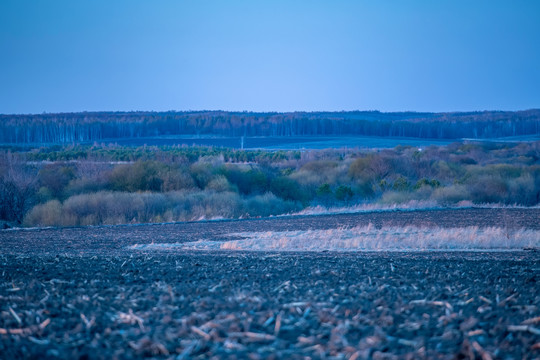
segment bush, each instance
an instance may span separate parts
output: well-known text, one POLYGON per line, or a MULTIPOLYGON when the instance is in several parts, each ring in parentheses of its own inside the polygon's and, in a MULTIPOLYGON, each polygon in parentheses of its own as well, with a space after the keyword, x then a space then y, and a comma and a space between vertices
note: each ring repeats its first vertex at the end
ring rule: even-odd
POLYGON ((190 172, 194 180, 197 187, 201 189, 204 189, 214 176, 213 171, 211 164, 202 162, 198 162, 190 166, 190 172))
POLYGON ((329 184, 327 183, 323 184, 317 188, 316 192, 317 196, 324 197, 332 195, 333 193, 329 184))
POLYGON ((227 179, 231 184, 235 185, 240 193, 244 195, 255 194, 265 194, 269 189, 269 177, 262 171, 258 169, 251 169, 246 172, 235 166, 230 166, 225 169, 224 174, 227 179))
POLYGON ((350 165, 349 170, 349 175, 352 179, 357 180, 361 180, 365 182, 374 180, 374 175, 370 168, 371 160, 367 157, 362 157, 357 159, 350 165))
POLYGON ((301 209, 301 206, 290 201, 285 201, 277 197, 271 193, 267 193, 263 195, 258 195, 250 198, 245 201, 245 211, 247 216, 252 217, 267 217, 273 215, 290 213, 301 209))
MULTIPOLYGON (((92 193, 105 190, 107 186, 106 182, 102 182, 96 179, 90 178, 82 178, 78 179, 73 179, 68 185, 65 190, 66 197, 67 197, 79 194, 88 193, 92 193)), ((42 197, 46 197, 46 193, 42 193, 42 197)))
POLYGON ((361 182, 357 183, 354 189, 354 191, 360 198, 364 199, 373 197, 375 193, 374 186, 369 182, 361 182))
POLYGON ((64 200, 64 191, 67 186, 75 177, 75 172, 73 166, 67 166, 56 164, 49 164, 51 165, 46 165, 40 170, 38 174, 39 184, 43 187, 47 188, 50 192, 53 197, 60 200, 64 200))
POLYGON ((435 175, 439 181, 453 181, 454 179, 458 179, 464 176, 465 172, 465 168, 459 164, 445 161, 441 160, 442 161, 436 161, 432 166, 432 171, 435 175))
POLYGON ((196 186, 192 176, 191 175, 188 168, 180 167, 172 167, 161 176, 163 182, 161 190, 164 192, 186 190, 192 190, 196 188, 196 186))
POLYGON ((333 192, 329 184, 325 182, 325 184, 320 185, 315 191, 316 202, 325 206, 330 206, 334 203, 335 199, 334 193, 333 192))
POLYGON ((493 203, 504 203, 508 196, 508 187, 505 181, 501 177, 497 176, 491 177, 492 176, 484 176, 479 177, 472 181, 468 180, 470 191, 470 198, 468 199, 478 204, 493 203))
POLYGON ((34 203, 37 186, 36 181, 36 170, 27 164, 20 162, 10 154, 2 157, 0 152, 0 219, 22 223, 24 216, 34 203))
POLYGON ((23 223, 27 226, 59 226, 66 225, 62 220, 63 216, 61 203, 57 200, 51 200, 44 204, 37 205, 29 211, 25 218, 23 223))
POLYGON ((354 196, 354 192, 352 190, 349 186, 340 185, 336 190, 335 193, 336 200, 349 202, 352 198, 354 196))
POLYGON ((150 191, 162 191, 163 179, 160 178, 159 173, 166 170, 164 169, 165 165, 152 161, 139 161, 133 164, 120 165, 114 168, 110 175, 109 180, 111 190, 125 192, 150 191))
POLYGON ((460 185, 453 185, 446 187, 440 187, 435 190, 432 195, 431 198, 441 205, 452 205, 456 204, 461 201, 470 199, 470 193, 466 186, 460 185))
POLYGON ((308 163, 301 167, 298 171, 292 172, 290 178, 302 185, 312 187, 315 189, 316 186, 322 183, 334 184, 341 180, 346 181, 347 169, 348 167, 343 162, 339 163, 335 161, 325 160, 316 160, 308 163))
POLYGON ((390 159, 377 154, 378 155, 370 155, 356 159, 349 167, 349 176, 354 180, 360 180, 364 182, 370 181, 371 182, 375 182, 384 178, 390 173, 392 169, 390 159))
POLYGON ((216 192, 236 192, 239 190, 231 184, 229 182, 226 177, 222 175, 218 175, 213 179, 209 182, 205 189, 206 190, 208 190, 216 192))
POLYGON ((393 182, 392 189, 395 191, 405 191, 409 190, 410 185, 405 177, 401 176, 400 176, 393 182))
POLYGON ((281 176, 276 178, 271 181, 270 185, 270 189, 272 193, 281 198, 285 200, 296 201, 304 203, 308 200, 308 196, 306 192, 302 189, 298 183, 286 177, 281 176))
POLYGON ((243 214, 242 209, 242 200, 239 195, 231 192, 224 192, 220 193, 210 192, 198 192, 194 193, 176 192, 168 194, 171 208, 171 214, 174 221, 190 221, 202 219, 223 218, 238 218, 243 214))
POLYGON ((133 193, 111 192, 99 192, 94 194, 85 194, 73 196, 68 199, 62 204, 56 200, 50 201, 45 204, 35 206, 29 213, 25 219, 25 225, 30 226, 68 226, 114 224, 156 222, 165 220, 170 221, 186 221, 215 218, 239 218, 243 213, 243 206, 241 198, 236 194, 229 192, 220 193, 206 192, 188 193, 182 192, 162 193, 133 193))
POLYGON ((539 189, 535 187, 535 182, 532 176, 528 174, 524 174, 518 178, 509 180, 508 183, 508 196, 506 200, 506 204, 518 204, 528 206, 533 206, 537 204, 539 200, 538 197, 538 191, 539 189))
POLYGON ((416 200, 414 194, 412 193, 399 191, 388 191, 383 194, 383 195, 381 199, 381 203, 390 205, 406 203, 412 200, 416 200))
POLYGON ((429 180, 429 179, 424 178, 419 180, 418 180, 414 186, 414 189, 417 190, 423 187, 431 187, 436 188, 440 186, 441 185, 439 181, 434 179, 433 180, 429 180))
POLYGON ((132 193, 103 191, 97 193, 76 195, 69 198, 62 204, 57 199, 36 206, 30 210, 24 221, 25 226, 72 226, 135 223, 174 221, 188 221, 218 218, 237 218, 245 216, 253 216, 260 217, 293 212, 302 209, 300 204, 281 199, 270 193, 243 199, 236 193, 224 192, 201 191, 192 193, 184 192, 156 193, 132 193))

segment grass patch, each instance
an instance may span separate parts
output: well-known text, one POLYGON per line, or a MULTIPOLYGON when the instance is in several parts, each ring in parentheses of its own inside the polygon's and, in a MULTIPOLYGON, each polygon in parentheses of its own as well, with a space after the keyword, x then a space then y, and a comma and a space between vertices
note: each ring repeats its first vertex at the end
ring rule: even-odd
POLYGON ((229 236, 242 239, 222 242, 208 241, 202 241, 180 244, 156 244, 136 245, 130 248, 144 250, 178 248, 193 250, 215 250, 268 251, 402 251, 457 250, 511 250, 540 247, 540 231, 524 229, 518 230, 508 230, 504 228, 494 227, 481 228, 477 227, 453 228, 428 228, 411 226, 405 227, 386 227, 379 229, 371 225, 344 229, 273 232, 251 232, 230 234, 229 236))

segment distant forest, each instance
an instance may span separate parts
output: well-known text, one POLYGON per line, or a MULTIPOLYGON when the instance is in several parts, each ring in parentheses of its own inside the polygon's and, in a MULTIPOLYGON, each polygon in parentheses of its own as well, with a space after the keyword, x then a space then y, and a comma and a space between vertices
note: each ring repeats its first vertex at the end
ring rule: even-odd
POLYGON ((31 143, 51 143, 64 144, 84 142, 98 142, 105 139, 151 137, 169 135, 211 135, 232 137, 245 136, 344 136, 351 135, 374 136, 407 137, 432 139, 491 138, 540 134, 540 109, 512 112, 497 111, 442 113, 426 113, 406 112, 384 113, 376 111, 265 113, 210 111, 182 112, 93 112, 27 115, 0 115, 0 143, 26 144, 31 143))

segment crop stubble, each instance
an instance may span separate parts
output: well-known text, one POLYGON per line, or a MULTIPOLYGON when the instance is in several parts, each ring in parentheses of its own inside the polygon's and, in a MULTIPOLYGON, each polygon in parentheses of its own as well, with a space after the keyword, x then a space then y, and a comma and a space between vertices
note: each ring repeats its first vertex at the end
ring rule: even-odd
POLYGON ((509 228, 538 228, 539 211, 522 209, 495 210, 470 209, 465 210, 398 212, 161 225, 9 231, 0 232, 0 352, 3 358, 39 357, 82 358, 126 358, 146 356, 177 359, 217 357, 258 358, 413 358, 423 357, 454 358, 538 358, 540 354, 540 296, 538 291, 539 255, 532 250, 506 253, 295 253, 199 251, 129 251, 126 247, 137 243, 193 241, 202 238, 222 241, 227 232, 320 229, 362 225, 370 222, 376 226, 413 224, 427 226, 500 226, 503 220, 509 228))

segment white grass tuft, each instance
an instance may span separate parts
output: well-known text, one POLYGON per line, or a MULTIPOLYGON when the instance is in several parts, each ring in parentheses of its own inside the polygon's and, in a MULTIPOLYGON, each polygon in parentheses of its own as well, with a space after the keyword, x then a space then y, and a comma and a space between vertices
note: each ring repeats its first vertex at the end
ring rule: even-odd
POLYGON ((512 230, 496 227, 480 228, 476 227, 456 228, 421 228, 412 226, 404 227, 389 227, 378 229, 371 225, 344 229, 273 232, 252 232, 231 234, 230 236, 239 237, 244 239, 221 242, 206 241, 178 244, 162 244, 138 245, 131 248, 138 249, 156 249, 179 248, 194 250, 218 249, 227 250, 266 251, 397 251, 460 250, 511 250, 540 247, 540 231, 526 229, 512 230))
POLYGON ((432 201, 424 201, 412 200, 404 204, 386 204, 372 203, 360 204, 342 207, 325 207, 320 205, 308 207, 298 212, 285 215, 278 215, 280 216, 303 215, 321 215, 342 214, 351 213, 374 212, 381 212, 394 211, 398 210, 402 211, 411 210, 409 211, 422 210, 430 210, 441 209, 445 208, 432 201))
POLYGON ((243 233, 234 235, 246 238, 242 240, 228 241, 221 244, 221 249, 252 250, 320 251, 324 250, 339 251, 372 250, 431 250, 508 249, 520 249, 526 247, 538 247, 540 243, 540 232, 531 230, 520 230, 508 232, 506 229, 493 227, 487 228, 470 227, 464 228, 430 228, 406 227, 402 228, 392 227, 379 229, 369 226, 349 229, 341 229, 259 233, 243 233))
POLYGON ((508 205, 495 203, 489 204, 475 204, 467 200, 461 201, 452 206, 443 206, 433 200, 411 200, 405 203, 395 204, 367 203, 341 207, 325 207, 320 205, 308 207, 300 211, 288 214, 276 215, 280 217, 303 215, 321 215, 344 214, 350 214, 368 212, 380 212, 403 211, 434 210, 447 209, 463 209, 470 208, 493 209, 531 209, 540 208, 540 205, 530 206, 508 205))

